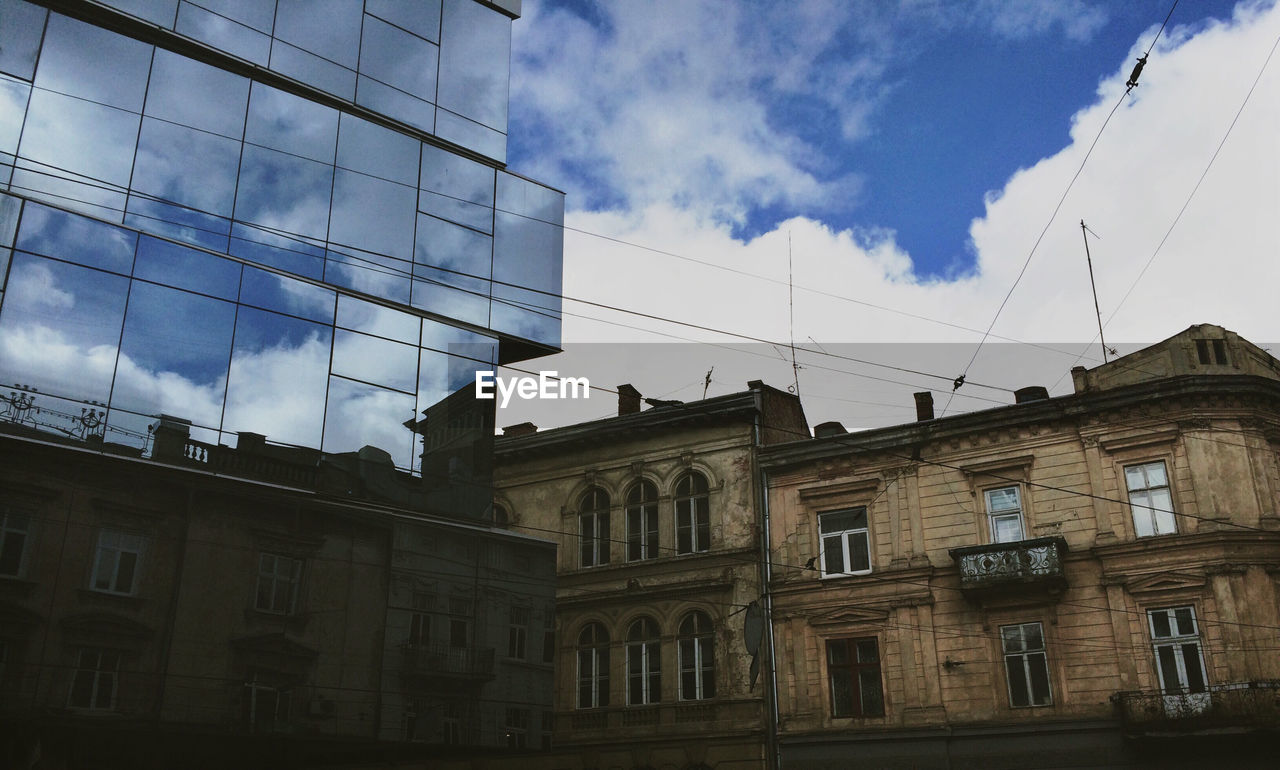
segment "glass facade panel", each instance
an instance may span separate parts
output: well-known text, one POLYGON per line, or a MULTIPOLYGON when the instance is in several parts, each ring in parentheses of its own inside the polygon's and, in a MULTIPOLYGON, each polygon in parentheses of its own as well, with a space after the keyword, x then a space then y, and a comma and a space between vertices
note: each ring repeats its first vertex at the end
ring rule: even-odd
POLYGON ((422 150, 419 207, 420 211, 487 233, 492 233, 495 192, 495 172, 493 168, 424 143, 422 150))
POLYGON ((335 158, 338 121, 338 111, 274 88, 254 82, 251 91, 245 141, 331 165, 335 158))
POLYGON ((41 89, 135 112, 141 112, 146 91, 152 51, 151 46, 77 20, 54 13, 48 23, 35 85, 41 89))
POLYGON ((441 13, 440 0, 365 0, 365 11, 417 35, 434 42, 439 42, 441 13))
POLYGON ((238 140, 242 139, 250 80, 162 49, 156 49, 145 106, 145 115, 238 140))
POLYGON ((142 236, 139 243, 134 272, 135 277, 228 300, 235 301, 239 293, 241 267, 239 263, 148 236, 142 236))
MULTIPOLYGON (((181 34, 238 57, 260 65, 266 66, 271 48, 271 38, 269 34, 259 31, 224 14, 215 13, 200 6, 183 1, 178 10, 175 31, 181 34)), ((265 7, 270 8, 269 3, 260 3, 265 7)))
MULTIPOLYGON (((332 368, 334 374, 410 393, 414 392, 417 379, 417 351, 415 347, 373 336, 338 329, 335 333, 332 368)), ((403 415, 401 421, 407 419, 413 415, 403 415)))
POLYGON ((305 277, 318 279, 323 276, 325 248, 315 242, 289 237, 272 230, 249 226, 236 222, 232 227, 229 251, 232 255, 277 268, 305 277))
POLYGON ((242 303, 326 324, 333 323, 336 291, 292 278, 245 265, 240 297, 242 303))
POLYGON ((438 106, 505 134, 507 123, 509 56, 511 41, 511 20, 502 14, 468 0, 444 0, 443 6, 438 97, 438 106))
POLYGON ((104 0, 103 4, 116 8, 137 17, 166 28, 172 28, 174 23, 178 5, 178 0, 104 0))
MULTIPOLYGON (((339 168, 334 181, 332 214, 330 220, 329 241, 336 246, 351 247, 381 257, 394 257, 407 262, 412 258, 413 250, 416 191, 411 187, 339 168)), ((399 267, 402 271, 408 264, 399 267)))
POLYGON ((137 235, 127 229, 116 227, 35 203, 28 203, 24 208, 23 216, 16 243, 17 248, 36 254, 74 262, 127 275, 132 272, 137 235))
MULTIPOLYGON (((206 132, 150 118, 143 118, 131 185, 134 191, 156 198, 163 202, 180 204, 194 213, 230 217, 232 213, 241 146, 238 141, 206 132)), ((224 234, 229 227, 219 228, 224 234)))
POLYGON ((412 460, 414 437, 402 424, 415 417, 415 401, 414 396, 335 376, 331 378, 323 447, 324 452, 335 453, 357 451, 367 445, 374 446, 389 453, 396 467, 409 467, 412 460))
POLYGON ((421 322, 419 318, 408 313, 341 294, 338 298, 336 319, 338 326, 414 345, 419 343, 421 322))
POLYGON ((499 171, 497 182, 493 274, 493 303, 490 327, 495 330, 559 345, 560 298, 563 240, 563 195, 540 185, 499 171))
POLYGON ((337 154, 337 163, 340 167, 404 185, 414 185, 418 178, 418 171, 420 142, 410 137, 354 116, 343 114, 341 118, 337 154))
POLYGON ((359 52, 362 6, 361 0, 280 0, 277 4, 274 33, 277 38, 351 70, 356 69, 359 52))
POLYGON ((235 206, 235 219, 265 227, 269 232, 286 236, 304 236, 324 240, 327 230, 334 167, 283 152, 246 145, 241 159, 239 183, 235 206))
POLYGON ((331 61, 278 39, 272 44, 271 61, 271 69, 331 94, 350 100, 354 98, 356 86, 356 72, 331 61))
MULTIPOLYGON (((6 3, 4 10, 4 23, 0 25, 0 71, 27 80, 32 78, 44 28, 47 10, 21 0, 6 3)), ((438 20, 438 7, 435 11, 438 20)))
POLYGON ((363 26, 360 54, 360 71, 362 76, 428 102, 435 101, 437 67, 439 59, 438 47, 424 39, 372 17, 367 17, 363 26))

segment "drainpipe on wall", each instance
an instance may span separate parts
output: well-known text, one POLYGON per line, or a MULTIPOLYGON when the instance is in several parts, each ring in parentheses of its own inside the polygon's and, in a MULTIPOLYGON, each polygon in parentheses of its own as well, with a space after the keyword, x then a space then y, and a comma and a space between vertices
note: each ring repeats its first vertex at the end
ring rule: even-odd
POLYGON ((766 718, 767 723, 765 732, 766 766, 775 770, 781 770, 781 758, 778 746, 777 732, 778 728, 777 683, 774 662, 774 636, 772 618, 772 599, 770 591, 771 570, 770 557, 770 528, 766 473, 759 468, 757 451, 762 444, 762 417, 763 413, 762 392, 757 389, 754 394, 755 401, 754 432, 752 454, 753 469, 759 479, 756 492, 762 519, 760 534, 760 568, 761 590, 768 644, 766 662, 768 667, 765 694, 766 718))

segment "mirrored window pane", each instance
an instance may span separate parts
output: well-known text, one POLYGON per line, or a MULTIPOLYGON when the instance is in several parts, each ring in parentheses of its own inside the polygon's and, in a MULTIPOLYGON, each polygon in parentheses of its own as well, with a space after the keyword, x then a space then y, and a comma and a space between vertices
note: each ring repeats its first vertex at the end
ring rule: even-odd
POLYGON ((242 306, 237 320, 223 426, 225 432, 249 431, 265 435, 270 441, 318 448, 323 424, 316 417, 324 412, 332 329, 323 325, 242 306), (280 398, 281 393, 289 393, 289 399, 280 398))
POLYGON ((335 245, 352 247, 379 255, 395 257, 407 261, 412 258, 416 192, 414 188, 338 168, 334 184, 334 198, 328 239, 335 245))
POLYGON ((228 233, 232 224, 229 219, 201 213, 190 207, 166 203, 141 195, 131 194, 128 199, 125 224, 143 231, 153 233, 225 253, 228 247, 228 233))
POLYGON ((492 233, 495 186, 495 170, 491 167, 431 145, 422 144, 422 166, 419 183, 422 192, 419 197, 419 209, 425 212, 488 233, 492 233))
POLYGON ((340 250, 332 249, 327 252, 324 281, 382 298, 404 303, 408 302, 410 291, 409 262, 348 248, 340 250))
POLYGON ((366 0, 365 5, 366 12, 438 44, 440 20, 440 0, 366 0))
POLYGON ((483 280, 460 277, 436 268, 415 265, 415 276, 412 287, 411 305, 424 311, 480 326, 489 326, 491 301, 489 283, 483 280))
POLYGON ((356 91, 356 72, 352 70, 280 40, 273 42, 271 57, 271 69, 347 100, 353 99, 356 91))
POLYGON ((234 219, 262 226, 285 236, 301 236, 323 239, 327 232, 333 167, 277 151, 246 145, 242 156, 234 219))
POLYGON ((335 157, 338 115, 336 110, 300 97, 254 82, 251 91, 246 137, 249 142, 329 164, 333 163, 335 157))
POLYGON ((225 16, 217 14, 188 2, 182 2, 178 11, 175 31, 238 57, 263 66, 267 64, 272 40, 269 35, 225 16))
POLYGON ((0 319, 0 384, 22 384, 46 394, 106 404, 109 397, 128 288, 128 278, 83 267, 58 262, 15 251, 0 319))
POLYGON ((408 392, 414 392, 417 378, 417 347, 380 338, 339 329, 335 333, 332 372, 349 378, 408 392))
POLYGON ((134 273, 136 277, 233 301, 238 297, 241 269, 240 263, 176 244, 143 235, 139 243, 134 273))
POLYGON ((336 377, 331 378, 327 411, 325 416, 324 451, 329 453, 354 452, 367 445, 379 448, 390 454, 395 465, 402 468, 411 468, 414 436, 403 423, 414 418, 414 396, 336 377))
POLYGON ((28 84, 5 77, 0 77, 0 152, 6 156, 5 162, 10 165, 14 162, 12 156, 16 153, 31 88, 28 84))
POLYGON ((420 318, 414 315, 346 295, 339 295, 337 305, 337 325, 342 327, 415 345, 419 342, 420 331, 420 318))
POLYGON ((395 118, 428 133, 434 133, 436 109, 432 104, 361 74, 358 83, 356 102, 360 105, 395 118))
POLYGON ((407 185, 417 183, 420 142, 406 135, 345 113, 341 116, 338 147, 337 162, 340 167, 407 185))
POLYGON ((275 0, 195 0, 195 4, 223 17, 268 34, 271 32, 275 15, 275 0))
POLYGON ((34 163, 28 167, 61 177, 73 175, 123 188, 129 182, 140 119, 138 115, 117 109, 36 89, 31 96, 26 125, 19 154, 34 163))
POLYGON ((165 28, 171 29, 175 22, 178 0, 105 0, 104 4, 118 9, 135 16, 146 20, 165 28))
POLYGON ((143 118, 131 186, 134 191, 168 202, 184 205, 202 213, 228 217, 232 214, 241 149, 240 142, 225 137, 150 118, 143 118))
POLYGON ((509 57, 511 41, 511 18, 469 0, 444 0, 443 9, 439 76, 438 105, 505 134, 507 124, 509 57))
POLYGON ((499 172, 497 190, 497 209, 494 240, 492 328, 547 344, 558 344, 562 260, 563 194, 509 174, 499 172))
POLYGON ((146 414, 166 414, 187 419, 198 425, 215 429, 220 425, 236 311, 235 304, 143 282, 135 282, 131 291, 121 344, 121 353, 112 395, 112 406, 146 414))
POLYGON ((439 137, 475 151, 481 154, 499 161, 505 161, 507 138, 504 133, 457 115, 445 109, 441 108, 436 110, 435 128, 432 133, 439 137))
POLYGON ((274 33, 276 37, 352 70, 356 68, 357 62, 362 11, 362 0, 280 0, 277 5, 274 33))
POLYGON ((327 324, 332 324, 334 316, 335 291, 267 271, 245 266, 240 297, 241 302, 327 324))
POLYGON ((161 49, 157 49, 148 89, 145 111, 147 115, 236 139, 242 138, 249 90, 248 79, 161 49))
POLYGON ((426 348, 448 353, 479 363, 485 364, 489 369, 497 359, 498 343, 497 338, 463 329, 440 322, 424 319, 422 323, 422 334, 421 345, 426 348))
POLYGON ((489 281, 492 265, 492 237, 425 215, 420 215, 416 234, 413 305, 431 312, 486 326, 489 320, 491 287, 489 281))
POLYGON ((0 71, 27 80, 32 78, 44 28, 47 10, 22 0, 13 0, 5 3, 3 11, 4 19, 0 27, 0 71))
POLYGON ((151 46, 104 29, 53 13, 49 20, 35 84, 41 88, 136 112, 141 112, 145 93, 152 52, 151 46))
MULTIPOLYGON (((12 246, 15 239, 19 213, 23 202, 18 198, 0 193, 0 281, 6 275, 12 246)), ((0 303, 4 302, 3 297, 0 293, 0 303)), ((415 334, 414 343, 418 339, 415 334)))
POLYGON ((439 55, 437 46, 417 36, 372 17, 367 17, 363 26, 360 59, 360 73, 391 87, 427 101, 434 101, 436 90, 436 73, 439 55))
POLYGON ((237 223, 233 224, 229 253, 238 257, 274 267, 302 276, 319 279, 323 276, 325 249, 316 243, 288 237, 272 231, 237 223))
POLYGON ((137 238, 131 231, 38 204, 28 202, 25 206, 16 244, 18 248, 35 253, 128 275, 132 270, 137 238))

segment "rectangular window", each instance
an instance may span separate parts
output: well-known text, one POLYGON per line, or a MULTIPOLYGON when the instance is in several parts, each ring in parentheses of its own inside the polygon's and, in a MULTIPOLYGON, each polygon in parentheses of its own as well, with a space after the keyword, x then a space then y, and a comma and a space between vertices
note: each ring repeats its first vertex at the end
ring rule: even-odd
POLYGON ((555 655, 555 618, 553 610, 549 609, 544 612, 544 638, 542 650, 542 662, 546 664, 550 664, 554 663, 555 655))
POLYGON ((464 648, 469 646, 470 626, 473 605, 471 599, 450 598, 450 634, 449 643, 451 648, 464 648))
POLYGON ((847 575, 866 574, 871 571, 867 509, 861 507, 852 509, 819 514, 821 545, 821 565, 823 577, 847 575))
POLYGON ((656 558, 658 554, 658 511, 656 505, 636 506, 627 510, 627 524, 628 534, 627 559, 631 561, 656 558))
POLYGON ((609 514, 604 512, 598 512, 580 515, 580 548, 581 566, 588 567, 609 564, 609 514))
POLYGON ((512 606, 509 613, 509 641, 507 658, 525 660, 530 612, 528 607, 512 606))
POLYGON ((1176 533, 1176 526, 1168 478, 1164 460, 1124 467, 1124 471, 1137 537, 1143 537, 1176 533))
POLYGON ((1024 537, 1020 491, 1018 485, 994 489, 986 490, 984 494, 989 521, 990 539, 992 543, 1005 543, 1021 541, 1024 537))
POLYGON ((1001 636, 1011 707, 1050 706, 1052 701, 1042 623, 1035 622, 1000 627, 1001 636))
POLYGON ((260 557, 255 607, 259 611, 281 614, 290 614, 294 612, 301 575, 302 561, 290 557, 276 554, 262 553, 260 557))
POLYGON ((869 638, 828 640, 826 646, 832 717, 884 716, 884 705, 877 639, 869 638))
POLYGON ((545 751, 550 751, 553 747, 554 715, 552 711, 545 710, 541 712, 541 748, 545 751))
POLYGON ((289 689, 281 686, 277 676, 253 672, 244 686, 243 715, 246 724, 252 733, 267 733, 276 731, 289 722, 291 694, 289 689))
POLYGON ((424 613, 413 613, 411 619, 409 636, 407 640, 408 644, 416 646, 424 646, 430 644, 430 638, 431 616, 424 613))
POLYGON ((676 500, 677 552, 681 554, 700 553, 707 552, 710 547, 709 499, 706 493, 676 500))
POLYGON ((506 708, 506 715, 505 734, 507 747, 522 749, 527 746, 527 736, 530 720, 530 710, 521 708, 506 708))
POLYGON ((94 569, 93 590, 121 594, 133 594, 136 587, 136 576, 143 545, 143 538, 139 535, 104 529, 99 536, 94 569))
POLYGON ((98 710, 113 710, 116 706, 117 683, 120 664, 120 656, 118 652, 98 649, 85 649, 80 651, 68 703, 69 707, 76 708, 98 710))
POLYGON ((1206 693, 1207 686, 1194 607, 1184 606, 1149 611, 1149 624, 1162 692, 1168 694, 1206 693))
POLYGON ((29 536, 30 526, 30 516, 13 513, 4 513, 0 518, 0 575, 18 577, 22 571, 26 544, 29 536))

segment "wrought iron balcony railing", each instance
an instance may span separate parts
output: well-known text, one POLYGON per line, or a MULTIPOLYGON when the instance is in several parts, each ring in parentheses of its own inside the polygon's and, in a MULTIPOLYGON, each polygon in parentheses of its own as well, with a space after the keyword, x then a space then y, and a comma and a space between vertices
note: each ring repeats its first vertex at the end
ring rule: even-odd
POLYGON ((404 658, 402 672, 409 676, 475 679, 491 679, 494 675, 494 648, 454 647, 441 644, 406 644, 401 645, 404 658))
POLYGON ((1069 547, 1062 537, 1045 537, 1008 543, 999 543, 964 547, 952 549, 948 552, 959 567, 961 590, 970 595, 999 591, 1017 590, 1024 587, 1035 587, 1055 593, 1066 588, 1067 584, 1062 562, 1069 547))
POLYGON ((1131 733, 1186 732, 1263 729, 1280 729, 1280 680, 1262 680, 1214 685, 1200 693, 1171 693, 1160 691, 1134 691, 1118 692, 1112 697, 1126 730, 1131 733))

